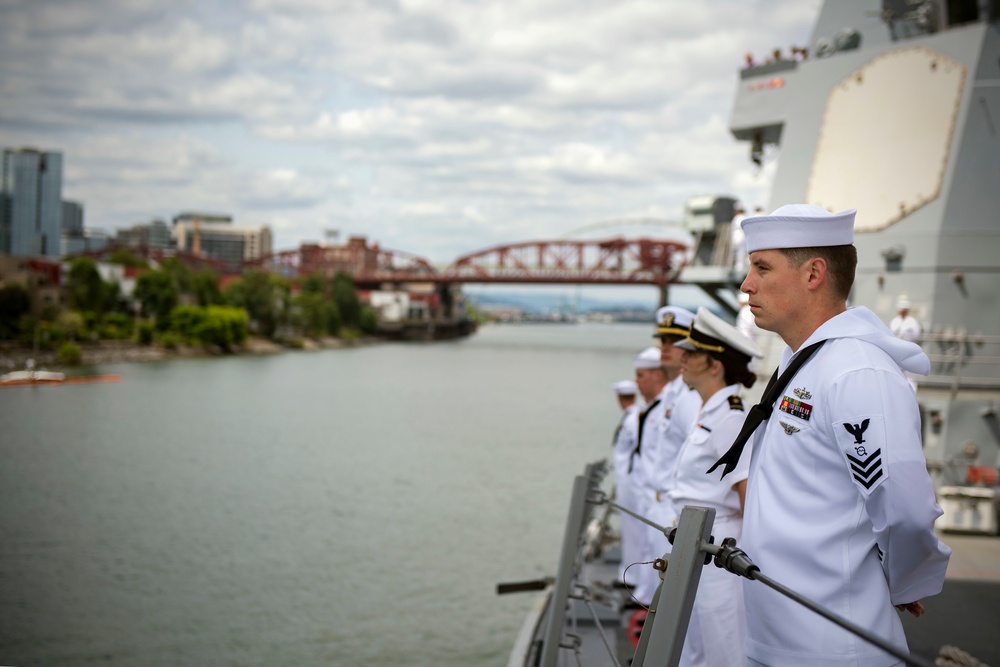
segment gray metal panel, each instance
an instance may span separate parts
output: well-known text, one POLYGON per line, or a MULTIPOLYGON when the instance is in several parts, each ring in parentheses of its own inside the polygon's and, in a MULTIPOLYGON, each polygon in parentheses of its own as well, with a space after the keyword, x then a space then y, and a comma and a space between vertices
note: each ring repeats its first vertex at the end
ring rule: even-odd
MULTIPOLYGON (((856 233, 859 262, 851 303, 867 306, 888 323, 895 313, 896 300, 905 293, 926 333, 944 337, 924 342, 925 352, 937 354, 963 331, 1000 337, 1000 56, 1000 24, 979 22, 941 30, 933 34, 923 33, 915 21, 895 25, 896 40, 877 14, 883 3, 861 0, 824 2, 810 45, 810 56, 787 75, 785 86, 748 88, 753 78, 740 79, 731 127, 738 138, 753 136, 753 123, 780 126, 780 149, 768 209, 791 203, 805 202, 830 90, 874 59, 895 50, 923 47, 967 66, 946 158, 938 168, 943 168, 938 195, 882 231, 856 233), (815 45, 820 37, 832 37, 845 26, 858 30, 862 38, 859 48, 816 58, 815 45)), ((974 379, 954 395, 939 396, 943 378, 922 385, 917 397, 924 403, 939 401, 934 410, 945 424, 937 433, 928 433, 928 458, 950 457, 965 440, 977 441, 987 464, 997 461, 999 436, 985 427, 979 413, 1000 399, 984 387, 994 380, 1000 381, 1000 344, 991 341, 990 346, 963 346, 970 357, 954 367, 962 378, 974 379), (979 363, 993 359, 993 365, 979 363)), ((865 170, 867 151, 894 150, 886 145, 873 145, 863 150, 855 148, 857 170, 865 170)), ((857 188, 879 188, 884 181, 874 172, 869 180, 858 181, 857 188)), ((911 132, 946 133, 947 128, 935 125, 911 132)), ((916 4, 892 1, 889 5, 901 10, 914 9, 916 4)), ((942 19, 945 5, 938 2, 937 19, 942 19)), ((887 113, 885 109, 871 108, 871 114, 887 113)), ((943 367, 935 361, 935 374, 943 367)), ((894 113, 906 113, 905 105, 894 113)))

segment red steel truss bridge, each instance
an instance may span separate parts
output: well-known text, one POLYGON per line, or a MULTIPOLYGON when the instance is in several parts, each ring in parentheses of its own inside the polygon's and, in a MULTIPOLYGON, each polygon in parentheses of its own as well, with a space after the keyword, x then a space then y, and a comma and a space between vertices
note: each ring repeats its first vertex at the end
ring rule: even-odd
POLYGON ((539 240, 500 245, 461 256, 444 269, 436 268, 427 259, 408 253, 381 248, 378 244, 369 245, 363 237, 353 237, 343 246, 304 244, 299 249, 278 252, 244 264, 244 268, 257 268, 274 271, 291 279, 319 272, 329 276, 341 271, 350 275, 359 287, 370 288, 389 283, 425 282, 440 284, 483 283, 649 285, 663 287, 675 281, 686 264, 689 247, 678 240, 613 238, 600 240, 539 240))

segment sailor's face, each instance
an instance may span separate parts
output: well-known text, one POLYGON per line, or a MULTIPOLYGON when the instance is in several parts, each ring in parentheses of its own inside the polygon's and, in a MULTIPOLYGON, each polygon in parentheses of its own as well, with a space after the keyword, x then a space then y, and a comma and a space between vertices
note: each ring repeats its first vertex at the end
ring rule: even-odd
POLYGON ((674 343, 684 340, 684 336, 666 335, 660 336, 661 356, 661 363, 663 368, 669 373, 678 371, 680 368, 682 355, 684 351, 680 348, 675 347, 674 343))
POLYGON ((658 376, 662 376, 662 371, 659 369, 635 369, 635 379, 638 390, 645 400, 649 401, 657 395, 657 382, 658 376))
POLYGON ((750 269, 740 289, 749 295, 748 305, 758 327, 781 334, 790 325, 794 323, 802 303, 799 292, 802 281, 802 270, 790 265, 788 258, 778 250, 758 250, 750 254, 750 269))
POLYGON ((690 351, 684 350, 681 359, 681 366, 683 381, 689 386, 697 386, 699 380, 707 374, 711 366, 712 361, 708 353, 700 351, 690 351))

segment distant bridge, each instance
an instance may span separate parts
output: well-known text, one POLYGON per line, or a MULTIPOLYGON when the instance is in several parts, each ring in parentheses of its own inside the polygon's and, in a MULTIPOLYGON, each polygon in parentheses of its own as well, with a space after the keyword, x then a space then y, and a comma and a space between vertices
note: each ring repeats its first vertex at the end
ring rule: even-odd
POLYGON ((317 272, 330 276, 340 271, 350 274, 358 286, 374 286, 385 283, 429 282, 439 284, 473 283, 597 284, 642 285, 665 286, 674 281, 686 264, 688 245, 679 241, 643 238, 627 239, 619 237, 602 240, 540 240, 501 245, 461 256, 444 269, 438 270, 426 259, 411 254, 368 245, 364 238, 352 238, 343 246, 302 245, 299 249, 275 253, 244 265, 274 271, 291 279, 317 272))
POLYGON ((374 290, 386 284, 431 283, 441 286, 466 283, 628 285, 649 285, 659 288, 661 305, 667 303, 667 287, 672 284, 695 284, 727 311, 735 312, 732 299, 725 297, 742 279, 723 266, 688 266, 693 251, 689 243, 674 239, 634 238, 615 237, 598 240, 565 239, 528 241, 499 245, 461 256, 445 268, 439 269, 426 259, 413 254, 370 245, 364 237, 351 237, 345 245, 304 244, 297 249, 278 252, 244 264, 243 268, 257 268, 272 271, 291 279, 316 273, 331 277, 339 271, 350 275, 357 286, 374 290))

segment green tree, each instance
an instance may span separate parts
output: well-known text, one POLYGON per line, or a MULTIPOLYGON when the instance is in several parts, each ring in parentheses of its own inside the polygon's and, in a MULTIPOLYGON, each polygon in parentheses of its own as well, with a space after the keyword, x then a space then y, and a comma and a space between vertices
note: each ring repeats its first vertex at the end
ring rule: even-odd
POLYGON ((252 328, 265 337, 273 338, 280 327, 288 323, 291 303, 289 282, 279 276, 258 270, 248 270, 240 279, 227 286, 224 294, 225 300, 229 305, 244 308, 249 317, 252 328))
POLYGON ((378 321, 377 315, 373 308, 367 305, 362 306, 359 318, 359 327, 361 331, 368 335, 374 335, 377 329, 378 321))
POLYGON ((22 316, 29 313, 31 305, 30 294, 25 286, 18 283, 11 283, 0 288, 0 339, 11 339, 16 337, 20 330, 19 321, 22 316))
POLYGON ((142 268, 148 268, 149 265, 147 260, 126 248, 118 248, 111 253, 108 259, 109 263, 122 265, 127 267, 142 268))
POLYGON ((121 292, 120 285, 116 280, 103 282, 102 299, 102 312, 110 312, 115 311, 125 313, 128 309, 128 305, 121 292))
POLYGON ((336 304, 332 301, 327 301, 328 307, 326 311, 326 331, 331 335, 335 336, 339 334, 342 326, 342 322, 339 310, 336 304))
POLYGON ((342 326, 354 328, 359 328, 361 311, 361 304, 354 286, 353 279, 344 272, 338 272, 333 279, 333 300, 337 307, 340 317, 342 326))
POLYGON ((327 290, 327 283, 324 274, 318 271, 301 278, 300 285, 303 293, 325 294, 327 290))
POLYGON ((160 269, 170 277, 178 294, 194 294, 194 270, 182 260, 176 257, 167 257, 161 262, 160 269))
POLYGON ((333 307, 332 303, 320 293, 304 291, 293 297, 293 309, 296 314, 296 323, 305 335, 317 338, 325 335, 328 331, 329 319, 328 310, 333 307))
POLYGON ((105 299, 105 290, 104 283, 98 271, 94 260, 88 257, 78 257, 71 260, 67 278, 66 288, 70 306, 75 309, 84 311, 103 312, 105 299))
POLYGON ((192 286, 193 295, 197 304, 201 306, 220 305, 224 302, 221 291, 219 288, 219 275, 210 269, 202 269, 193 273, 191 282, 192 286))
POLYGON ((158 331, 165 331, 169 326, 171 312, 178 302, 178 291, 171 277, 167 272, 159 270, 152 270, 142 273, 137 280, 133 296, 141 303, 143 315, 154 317, 158 331))

